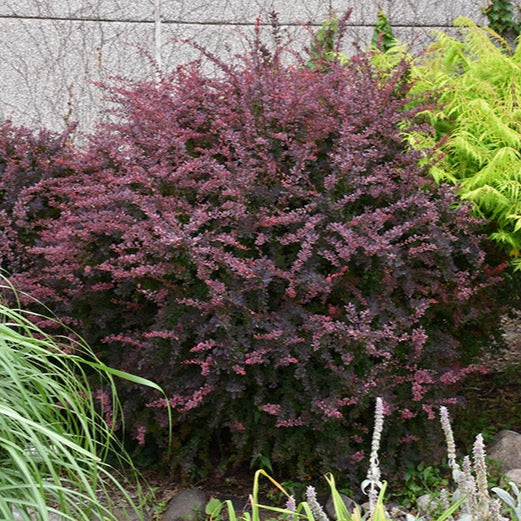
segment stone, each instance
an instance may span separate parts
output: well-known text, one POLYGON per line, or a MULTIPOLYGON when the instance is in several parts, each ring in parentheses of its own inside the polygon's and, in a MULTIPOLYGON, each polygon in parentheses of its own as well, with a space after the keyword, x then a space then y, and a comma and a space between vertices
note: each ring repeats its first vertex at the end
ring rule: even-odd
MULTIPOLYGON (((265 16, 274 9, 274 0, 258 0, 254 1, 234 0, 228 0, 224 2, 220 0, 206 0, 197 2, 162 2, 162 19, 168 23, 188 22, 202 24, 221 24, 220 29, 227 24, 235 24, 239 23, 250 24, 259 16, 265 16)), ((294 24, 298 22, 305 22, 323 20, 328 17, 329 7, 328 3, 321 0, 294 0, 290 2, 279 2, 276 9, 280 24, 294 24)))
MULTIPOLYGON (((340 496, 350 515, 353 513, 357 506, 360 511, 360 506, 358 506, 356 502, 344 494, 340 493, 340 496)), ((332 495, 330 495, 325 505, 325 510, 328 516, 333 520, 337 519, 335 511, 333 499, 332 495)))
POLYGON ((409 520, 408 516, 411 515, 399 507, 400 506, 394 503, 390 503, 385 507, 387 507, 388 513, 388 517, 393 520, 396 521, 407 521, 409 520))
MULTIPOLYGON (((131 508, 123 508, 118 508, 113 511, 114 517, 119 521, 140 521, 137 513, 131 508)), ((148 519, 147 515, 142 512, 142 517, 143 521, 147 521, 148 519)))
POLYGON ((154 20, 154 0, 141 0, 132 2, 128 1, 114 0, 47 0, 43 2, 39 0, 3 0, 0 4, 0 16, 26 18, 37 17, 41 19, 58 19, 68 18, 74 20, 90 20, 115 21, 150 22, 154 20))
POLYGON ((416 498, 416 505, 418 509, 421 513, 430 513, 433 507, 433 499, 431 495, 429 494, 425 494, 416 498))
POLYGON ((511 481, 515 483, 518 487, 521 486, 521 468, 515 468, 517 469, 512 469, 506 472, 505 475, 506 481, 507 483, 511 481))
POLYGON ((498 462, 499 466, 501 472, 505 473, 513 469, 521 469, 521 434, 508 430, 502 430, 497 434, 488 448, 487 453, 489 458, 498 462))
MULTIPOLYGON (((100 89, 86 80, 103 81, 108 77, 120 75, 140 80, 151 79, 154 71, 147 56, 161 57, 164 70, 168 71, 189 59, 199 58, 200 54, 188 45, 170 41, 172 37, 197 42, 226 60, 226 47, 231 46, 232 53, 244 51, 243 34, 251 36, 257 15, 263 16, 262 31, 270 29, 266 16, 273 10, 278 13, 282 32, 299 48, 310 43, 310 34, 300 23, 310 23, 316 28, 332 12, 343 13, 350 3, 357 4, 348 21, 344 50, 353 53, 351 42, 356 41, 363 46, 371 42, 379 6, 377 0, 363 0, 357 3, 344 0, 133 0, 0 0, 0 118, 10 118, 16 123, 38 128, 43 126, 57 130, 63 130, 68 112, 72 108, 72 121, 78 121, 83 132, 92 130, 104 106, 100 89)), ((479 23, 487 22, 478 1, 460 0, 418 0, 396 1, 386 0, 382 3, 397 37, 420 48, 431 41, 433 27, 456 33, 451 21, 458 16, 468 16, 479 23)))
POLYGON ((469 17, 477 23, 486 23, 486 20, 482 12, 477 3, 473 5, 467 0, 454 0, 450 2, 443 2, 443 0, 416 0, 413 2, 388 2, 385 11, 390 22, 391 26, 412 26, 416 25, 444 27, 451 26, 454 19, 462 16, 469 17))
MULTIPOLYGON (((145 512, 141 512, 141 519, 137 513, 134 508, 121 506, 110 510, 117 521, 147 521, 150 519, 145 512)), ((95 514, 92 518, 92 521, 101 521, 98 515, 95 514)), ((105 519, 104 515, 102 519, 105 519)))
POLYGON ((207 497, 205 493, 198 489, 183 489, 173 497, 168 504, 166 509, 162 517, 162 521, 194 521, 197 517, 198 513, 204 512, 207 501, 207 497))

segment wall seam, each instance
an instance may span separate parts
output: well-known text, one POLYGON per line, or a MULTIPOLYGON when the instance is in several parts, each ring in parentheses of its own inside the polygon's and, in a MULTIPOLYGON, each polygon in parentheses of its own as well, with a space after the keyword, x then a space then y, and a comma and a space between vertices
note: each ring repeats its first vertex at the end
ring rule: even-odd
MULTIPOLYGON (((161 26, 165 24, 174 25, 224 26, 235 26, 252 27, 257 24, 252 22, 228 21, 205 21, 165 19, 161 18, 159 22, 155 20, 136 20, 114 19, 73 18, 57 17, 40 17, 0 15, 0 20, 7 19, 19 20, 55 22, 58 21, 70 22, 107 23, 146 24, 158 27, 159 40, 161 41, 161 26)), ((419 24, 413 25, 410 23, 392 23, 393 28, 411 27, 412 28, 426 28, 453 27, 453 24, 419 24)), ((360 23, 352 24, 348 21, 346 27, 374 27, 375 23, 360 23)), ((287 27, 299 27, 303 25, 299 22, 284 22, 279 25, 287 27)), ((323 22, 309 22, 304 25, 311 27, 320 27, 323 22)), ((261 22, 260 25, 270 27, 272 23, 266 22, 261 22)))
POLYGON ((162 13, 162 0, 155 0, 154 9, 154 37, 155 53, 155 57, 157 72, 157 80, 160 77, 162 69, 162 59, 161 55, 162 39, 161 35, 162 13))

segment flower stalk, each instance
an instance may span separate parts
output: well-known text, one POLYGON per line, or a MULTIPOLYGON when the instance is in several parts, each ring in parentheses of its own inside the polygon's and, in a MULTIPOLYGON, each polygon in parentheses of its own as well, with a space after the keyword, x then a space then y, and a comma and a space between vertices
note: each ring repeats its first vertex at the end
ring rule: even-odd
POLYGON ((376 400, 375 415, 375 422, 373 434, 367 479, 363 482, 361 487, 363 492, 368 496, 371 515, 373 514, 377 503, 379 491, 382 486, 378 455, 383 427, 384 414, 383 407, 383 401, 379 396, 376 400))

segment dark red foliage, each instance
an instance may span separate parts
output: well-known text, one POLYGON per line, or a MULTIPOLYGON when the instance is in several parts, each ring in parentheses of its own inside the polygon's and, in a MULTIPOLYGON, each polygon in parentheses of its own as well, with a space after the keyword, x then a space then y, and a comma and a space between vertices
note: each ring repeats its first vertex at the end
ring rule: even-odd
MULTIPOLYGON (((69 164, 76 173, 53 185, 53 200, 58 218, 47 223, 31 253, 46 262, 13 277, 17 284, 49 302, 62 316, 73 318, 79 331, 112 364, 150 378, 165 388, 174 411, 178 457, 187 465, 206 452, 209 443, 218 441, 248 460, 266 456, 273 462, 323 470, 354 469, 367 449, 374 398, 381 395, 396 421, 384 436, 393 447, 416 436, 416 423, 451 396, 450 386, 473 369, 468 363, 498 319, 492 294, 498 271, 487 266, 478 225, 466 207, 455 208, 453 191, 435 186, 418 164, 421 153, 407 148, 399 131, 416 113, 407 107, 405 71, 387 80, 372 69, 366 56, 359 56, 345 68, 328 63, 327 72, 313 71, 255 50, 239 66, 223 67, 221 77, 206 77, 196 66, 181 68, 158 83, 122 84, 111 91, 118 105, 116 122, 101 128, 69 164)), ((137 387, 126 391, 127 415, 141 441, 164 441, 165 402, 137 387)))
POLYGON ((55 206, 49 203, 49 193, 44 186, 49 180, 64 177, 70 172, 65 163, 72 152, 68 140, 74 127, 71 127, 59 135, 43 130, 37 135, 27 128, 14 127, 9 120, 0 125, 0 267, 8 273, 22 271, 29 267, 34 268, 35 261, 33 255, 27 253, 27 247, 34 245, 41 219, 57 216, 55 206))

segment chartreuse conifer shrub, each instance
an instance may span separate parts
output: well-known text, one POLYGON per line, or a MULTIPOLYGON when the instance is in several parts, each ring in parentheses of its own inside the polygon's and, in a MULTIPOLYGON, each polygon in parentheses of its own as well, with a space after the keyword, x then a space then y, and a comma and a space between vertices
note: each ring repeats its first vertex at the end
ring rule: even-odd
MULTIPOLYGON (((418 61, 411 66, 410 74, 414 83, 411 94, 421 97, 431 93, 433 97, 432 106, 422 111, 421 116, 436 128, 434 136, 414 132, 409 134, 412 143, 424 147, 438 142, 442 160, 431 168, 430 172, 437 183, 448 183, 456 186, 461 199, 470 203, 478 217, 486 219, 491 239, 510 256, 513 267, 518 270, 521 266, 521 45, 511 52, 505 49, 506 43, 489 29, 478 27, 469 19, 459 19, 454 23, 461 31, 461 37, 453 37, 440 32, 436 41, 418 61)), ((398 61, 404 49, 396 46, 390 53, 374 55, 376 62, 385 69, 398 61)))
MULTIPOLYGON (((138 372, 163 386, 174 411, 174 463, 204 470, 205 457, 234 455, 234 463, 267 461, 297 476, 305 471, 340 470, 348 474, 363 468, 373 399, 381 393, 397 418, 386 443, 387 462, 411 441, 418 439, 435 406, 452 395, 451 387, 474 369, 470 364, 499 318, 492 295, 501 269, 487 264, 478 223, 465 205, 456 206, 453 188, 436 186, 419 162, 423 152, 411 148, 402 137, 423 107, 408 108, 406 68, 386 76, 372 66, 369 55, 359 54, 343 67, 333 61, 311 70, 303 57, 288 65, 280 48, 271 54, 256 40, 251 52, 232 65, 216 61, 222 72, 218 77, 205 75, 197 63, 180 67, 157 82, 123 83, 110 88, 116 107, 114 121, 101 127, 67 165, 75 173, 48 185, 58 218, 41 221, 37 244, 30 250, 39 260, 39 267, 14 274, 12 280, 46 300, 62 316, 69 319, 110 365, 138 372)), ((126 417, 146 444, 164 444, 165 400, 153 393, 127 386, 124 396, 126 417)))

